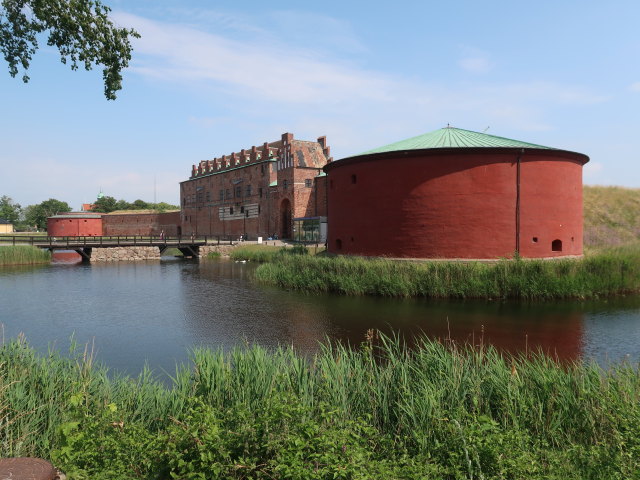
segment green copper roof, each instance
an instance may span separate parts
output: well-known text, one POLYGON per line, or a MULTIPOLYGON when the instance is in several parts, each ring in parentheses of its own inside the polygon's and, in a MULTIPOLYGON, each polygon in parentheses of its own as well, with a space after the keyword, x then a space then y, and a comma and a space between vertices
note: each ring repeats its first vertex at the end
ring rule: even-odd
POLYGON ((548 147, 506 138, 470 131, 451 127, 447 127, 435 131, 390 144, 361 153, 360 155, 397 151, 446 148, 521 148, 552 149, 548 147))

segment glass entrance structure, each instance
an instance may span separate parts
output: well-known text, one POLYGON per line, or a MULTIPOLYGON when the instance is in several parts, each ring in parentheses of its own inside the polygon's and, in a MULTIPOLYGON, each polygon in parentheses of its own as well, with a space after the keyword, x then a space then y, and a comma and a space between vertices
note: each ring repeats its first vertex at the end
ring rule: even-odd
POLYGON ((293 240, 297 242, 308 243, 325 243, 327 234, 327 217, 321 216, 317 217, 309 217, 293 218, 293 240))

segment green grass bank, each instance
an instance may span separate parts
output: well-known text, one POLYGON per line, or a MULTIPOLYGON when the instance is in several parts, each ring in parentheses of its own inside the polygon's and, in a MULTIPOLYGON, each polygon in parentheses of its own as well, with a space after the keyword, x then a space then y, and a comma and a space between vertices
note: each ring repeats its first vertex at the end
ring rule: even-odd
POLYGON ((192 353, 193 365, 178 368, 170 387, 155 380, 148 370, 136 378, 114 377, 82 351, 69 360, 54 352, 40 356, 23 342, 13 341, 0 348, 0 456, 36 455, 50 459, 72 479, 219 479, 382 479, 634 479, 640 467, 640 375, 636 366, 620 364, 606 371, 594 364, 561 365, 545 355, 502 356, 490 347, 464 347, 422 339, 415 348, 406 349, 397 341, 372 334, 358 349, 329 344, 313 359, 302 358, 289 348, 269 351, 254 345, 227 352, 198 349, 192 353))
POLYGON ((51 256, 50 252, 28 245, 17 245, 15 246, 0 246, 0 266, 5 265, 19 265, 34 264, 49 263, 51 260, 51 256))
POLYGON ((587 251, 606 247, 626 244, 640 241, 640 189, 609 186, 585 186, 583 191, 584 217, 584 244, 587 251))
MULTIPOLYGON (((248 259, 265 262, 257 268, 255 274, 257 281, 287 289, 316 293, 327 292, 350 295, 367 295, 391 297, 470 298, 544 300, 568 298, 582 299, 639 292, 640 288, 640 243, 614 248, 604 249, 580 259, 542 260, 504 260, 493 263, 433 261, 418 262, 338 256, 287 255, 277 251, 247 255, 248 259)), ((240 257, 246 253, 239 250, 233 253, 240 257)))

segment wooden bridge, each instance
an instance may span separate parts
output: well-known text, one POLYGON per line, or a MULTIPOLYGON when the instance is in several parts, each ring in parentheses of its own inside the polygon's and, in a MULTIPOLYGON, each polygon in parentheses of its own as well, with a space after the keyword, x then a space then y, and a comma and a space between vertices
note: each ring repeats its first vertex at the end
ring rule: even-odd
POLYGON ((198 235, 170 237, 158 236, 76 236, 54 237, 50 236, 2 235, 0 239, 0 245, 30 245, 51 251, 60 250, 73 250, 82 256, 84 260, 90 260, 92 248, 139 247, 158 247, 161 255, 169 248, 176 248, 186 257, 195 257, 199 255, 199 246, 230 244, 238 241, 238 237, 224 236, 202 236, 198 235))

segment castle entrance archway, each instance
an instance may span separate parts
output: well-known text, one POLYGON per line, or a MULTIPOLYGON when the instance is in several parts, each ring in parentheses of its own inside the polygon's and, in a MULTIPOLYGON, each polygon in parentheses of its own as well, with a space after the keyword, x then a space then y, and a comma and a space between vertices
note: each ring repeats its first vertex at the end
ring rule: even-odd
POLYGON ((291 237, 292 220, 291 203, 288 199, 284 199, 280 205, 281 229, 281 238, 286 239, 290 239, 291 237))

